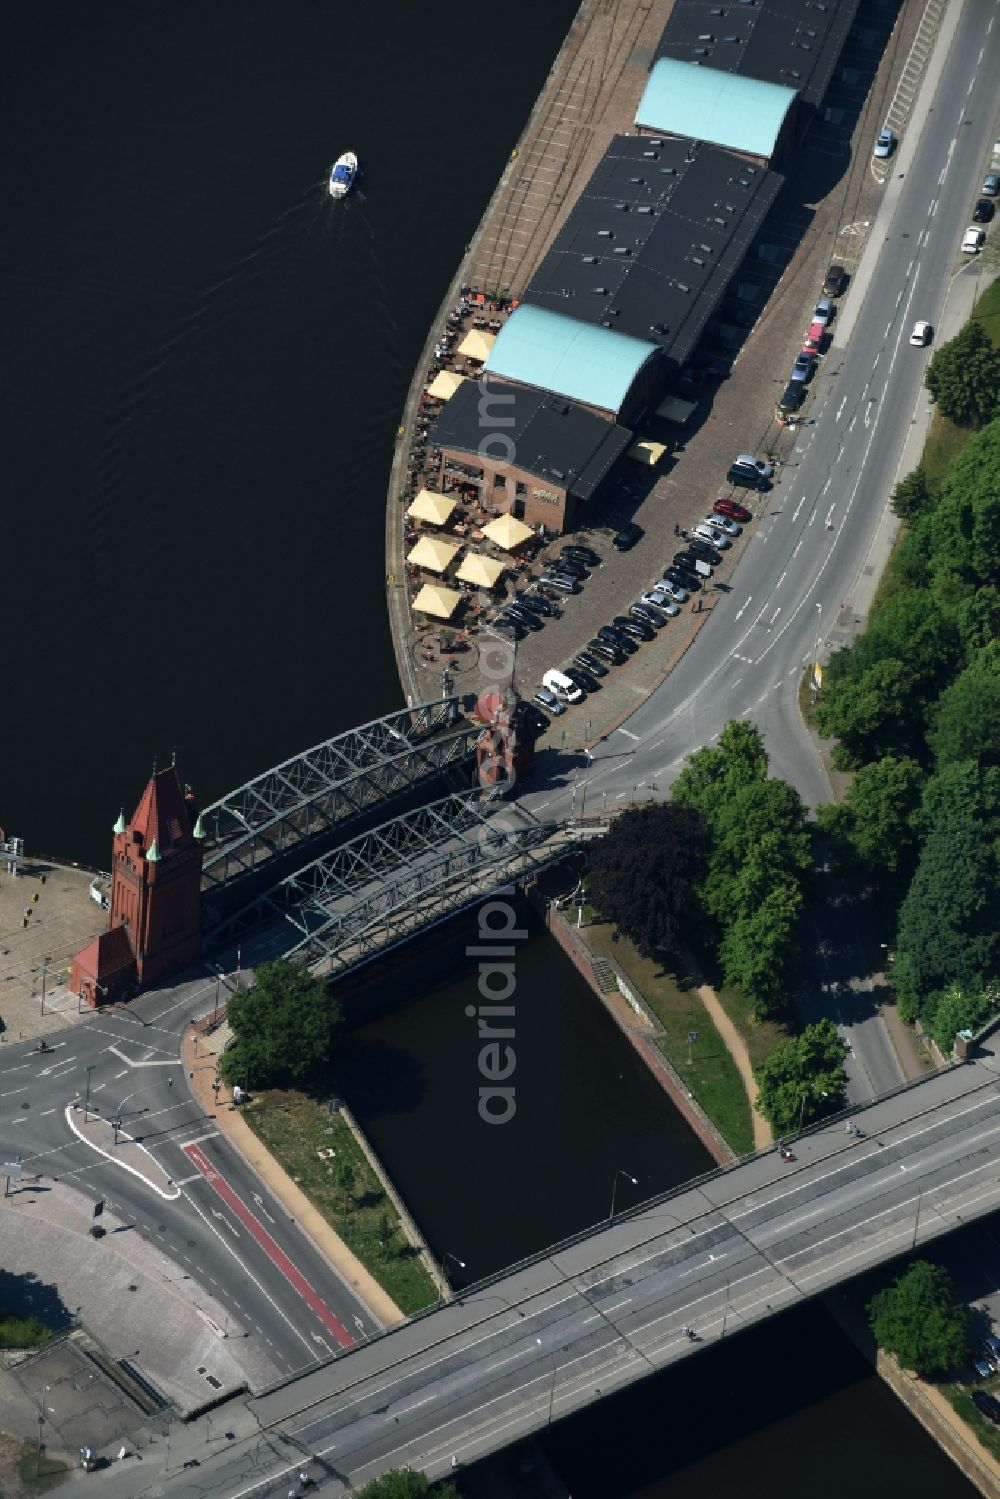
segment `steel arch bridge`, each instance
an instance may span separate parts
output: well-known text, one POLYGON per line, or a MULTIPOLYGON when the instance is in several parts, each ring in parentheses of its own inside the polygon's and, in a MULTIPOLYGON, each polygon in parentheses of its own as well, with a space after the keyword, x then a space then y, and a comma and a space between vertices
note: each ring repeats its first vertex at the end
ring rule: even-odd
POLYGON ((258 776, 203 810, 200 817, 206 836, 202 880, 203 892, 219 888, 258 869, 268 861, 286 854, 452 766, 460 767, 471 760, 482 726, 459 720, 457 695, 398 711, 326 740, 258 776))
POLYGON ((522 881, 554 863, 578 846, 580 834, 555 823, 539 823, 512 805, 488 811, 476 795, 452 795, 390 820, 329 852, 278 883, 212 932, 211 946, 228 945, 261 926, 282 923, 292 929, 280 954, 298 959, 319 972, 337 976, 362 965, 485 898, 503 886, 522 881))

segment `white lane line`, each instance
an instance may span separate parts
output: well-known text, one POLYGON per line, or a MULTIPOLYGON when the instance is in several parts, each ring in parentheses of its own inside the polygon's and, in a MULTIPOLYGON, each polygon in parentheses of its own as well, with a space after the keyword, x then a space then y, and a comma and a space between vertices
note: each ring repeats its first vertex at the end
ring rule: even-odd
POLYGON ((782 583, 787 575, 787 569, 781 573, 775 585, 774 584, 775 588, 780 587, 782 583))
POLYGON ((801 497, 791 518, 793 523, 797 520, 800 512, 805 501, 805 496, 801 497))
POLYGON ((800 538, 792 552, 792 559, 794 559, 798 554, 802 546, 802 539, 800 538))
POLYGON ((202 1172, 198 1171, 189 1176, 175 1181, 175 1185, 179 1187, 184 1187, 193 1183, 207 1180, 202 1172))
POLYGON ((752 600, 752 596, 749 596, 734 617, 737 621, 740 619, 752 600))
POLYGON ((618 732, 632 740, 639 742, 640 736, 624 728, 620 728, 618 732))
POLYGON ((203 1141, 218 1136, 221 1132, 217 1129, 212 1129, 196 1137, 180 1142, 176 1142, 183 1151, 189 1146, 201 1143, 203 1141))

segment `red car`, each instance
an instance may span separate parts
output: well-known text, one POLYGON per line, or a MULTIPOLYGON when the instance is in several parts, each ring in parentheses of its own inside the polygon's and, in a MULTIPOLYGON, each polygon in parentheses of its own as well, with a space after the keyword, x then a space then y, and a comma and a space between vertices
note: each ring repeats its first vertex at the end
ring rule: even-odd
POLYGON ((746 508, 735 501, 730 499, 723 498, 716 501, 713 506, 714 511, 731 519, 740 522, 746 522, 752 519, 752 513, 746 508))

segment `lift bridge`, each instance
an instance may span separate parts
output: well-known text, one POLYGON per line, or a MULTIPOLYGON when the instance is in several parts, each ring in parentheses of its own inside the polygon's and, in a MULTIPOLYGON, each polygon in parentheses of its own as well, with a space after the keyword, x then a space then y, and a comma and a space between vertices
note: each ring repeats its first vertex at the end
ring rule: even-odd
POLYGON ((531 877, 579 847, 580 833, 555 823, 540 823, 518 807, 500 802, 484 802, 476 792, 446 797, 400 815, 331 850, 281 880, 210 932, 208 946, 216 948, 244 942, 253 931, 255 961, 280 955, 303 962, 316 972, 335 977, 362 965, 504 888, 531 877))
POLYGON ((453 789, 471 787, 475 743, 483 728, 460 716, 460 699, 454 695, 396 712, 335 736, 291 758, 241 786, 200 813, 205 835, 202 886, 207 911, 217 914, 242 903, 238 894, 274 882, 279 874, 302 863, 355 826, 383 820, 387 803, 397 799, 427 799, 442 777, 451 777, 453 789))

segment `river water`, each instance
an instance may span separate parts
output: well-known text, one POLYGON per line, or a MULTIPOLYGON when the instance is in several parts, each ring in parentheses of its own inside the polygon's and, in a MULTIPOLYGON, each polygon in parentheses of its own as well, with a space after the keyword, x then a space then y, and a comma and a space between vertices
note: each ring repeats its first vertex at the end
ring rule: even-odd
MULTIPOLYGON (((137 799, 153 761, 173 752, 204 803, 298 750, 401 703, 384 607, 384 503, 394 430, 424 335, 576 10, 576 0, 510 0, 490 11, 453 0, 346 7, 315 0, 243 0, 236 6, 189 0, 37 0, 5 9, 0 71, 8 127, 0 285, 6 352, 0 376, 5 466, 0 824, 33 850, 106 867, 114 816, 137 799), (350 147, 363 161, 361 189, 338 207, 324 193, 331 160, 350 147)), ((558 952, 534 937, 518 960, 517 1119, 502 1129, 477 1126, 477 1042, 463 1007, 476 995, 474 971, 446 977, 406 957, 392 969, 410 1002, 372 1011, 356 1036, 350 1095, 436 1243, 480 1274, 605 1215, 619 1168, 651 1191, 703 1168, 704 1156, 558 952)), ((966 1486, 814 1312, 708 1355, 668 1387, 658 1380, 576 1425, 553 1428, 554 1452, 576 1495, 745 1493, 884 1494, 890 1487, 955 1499, 966 1486)))

